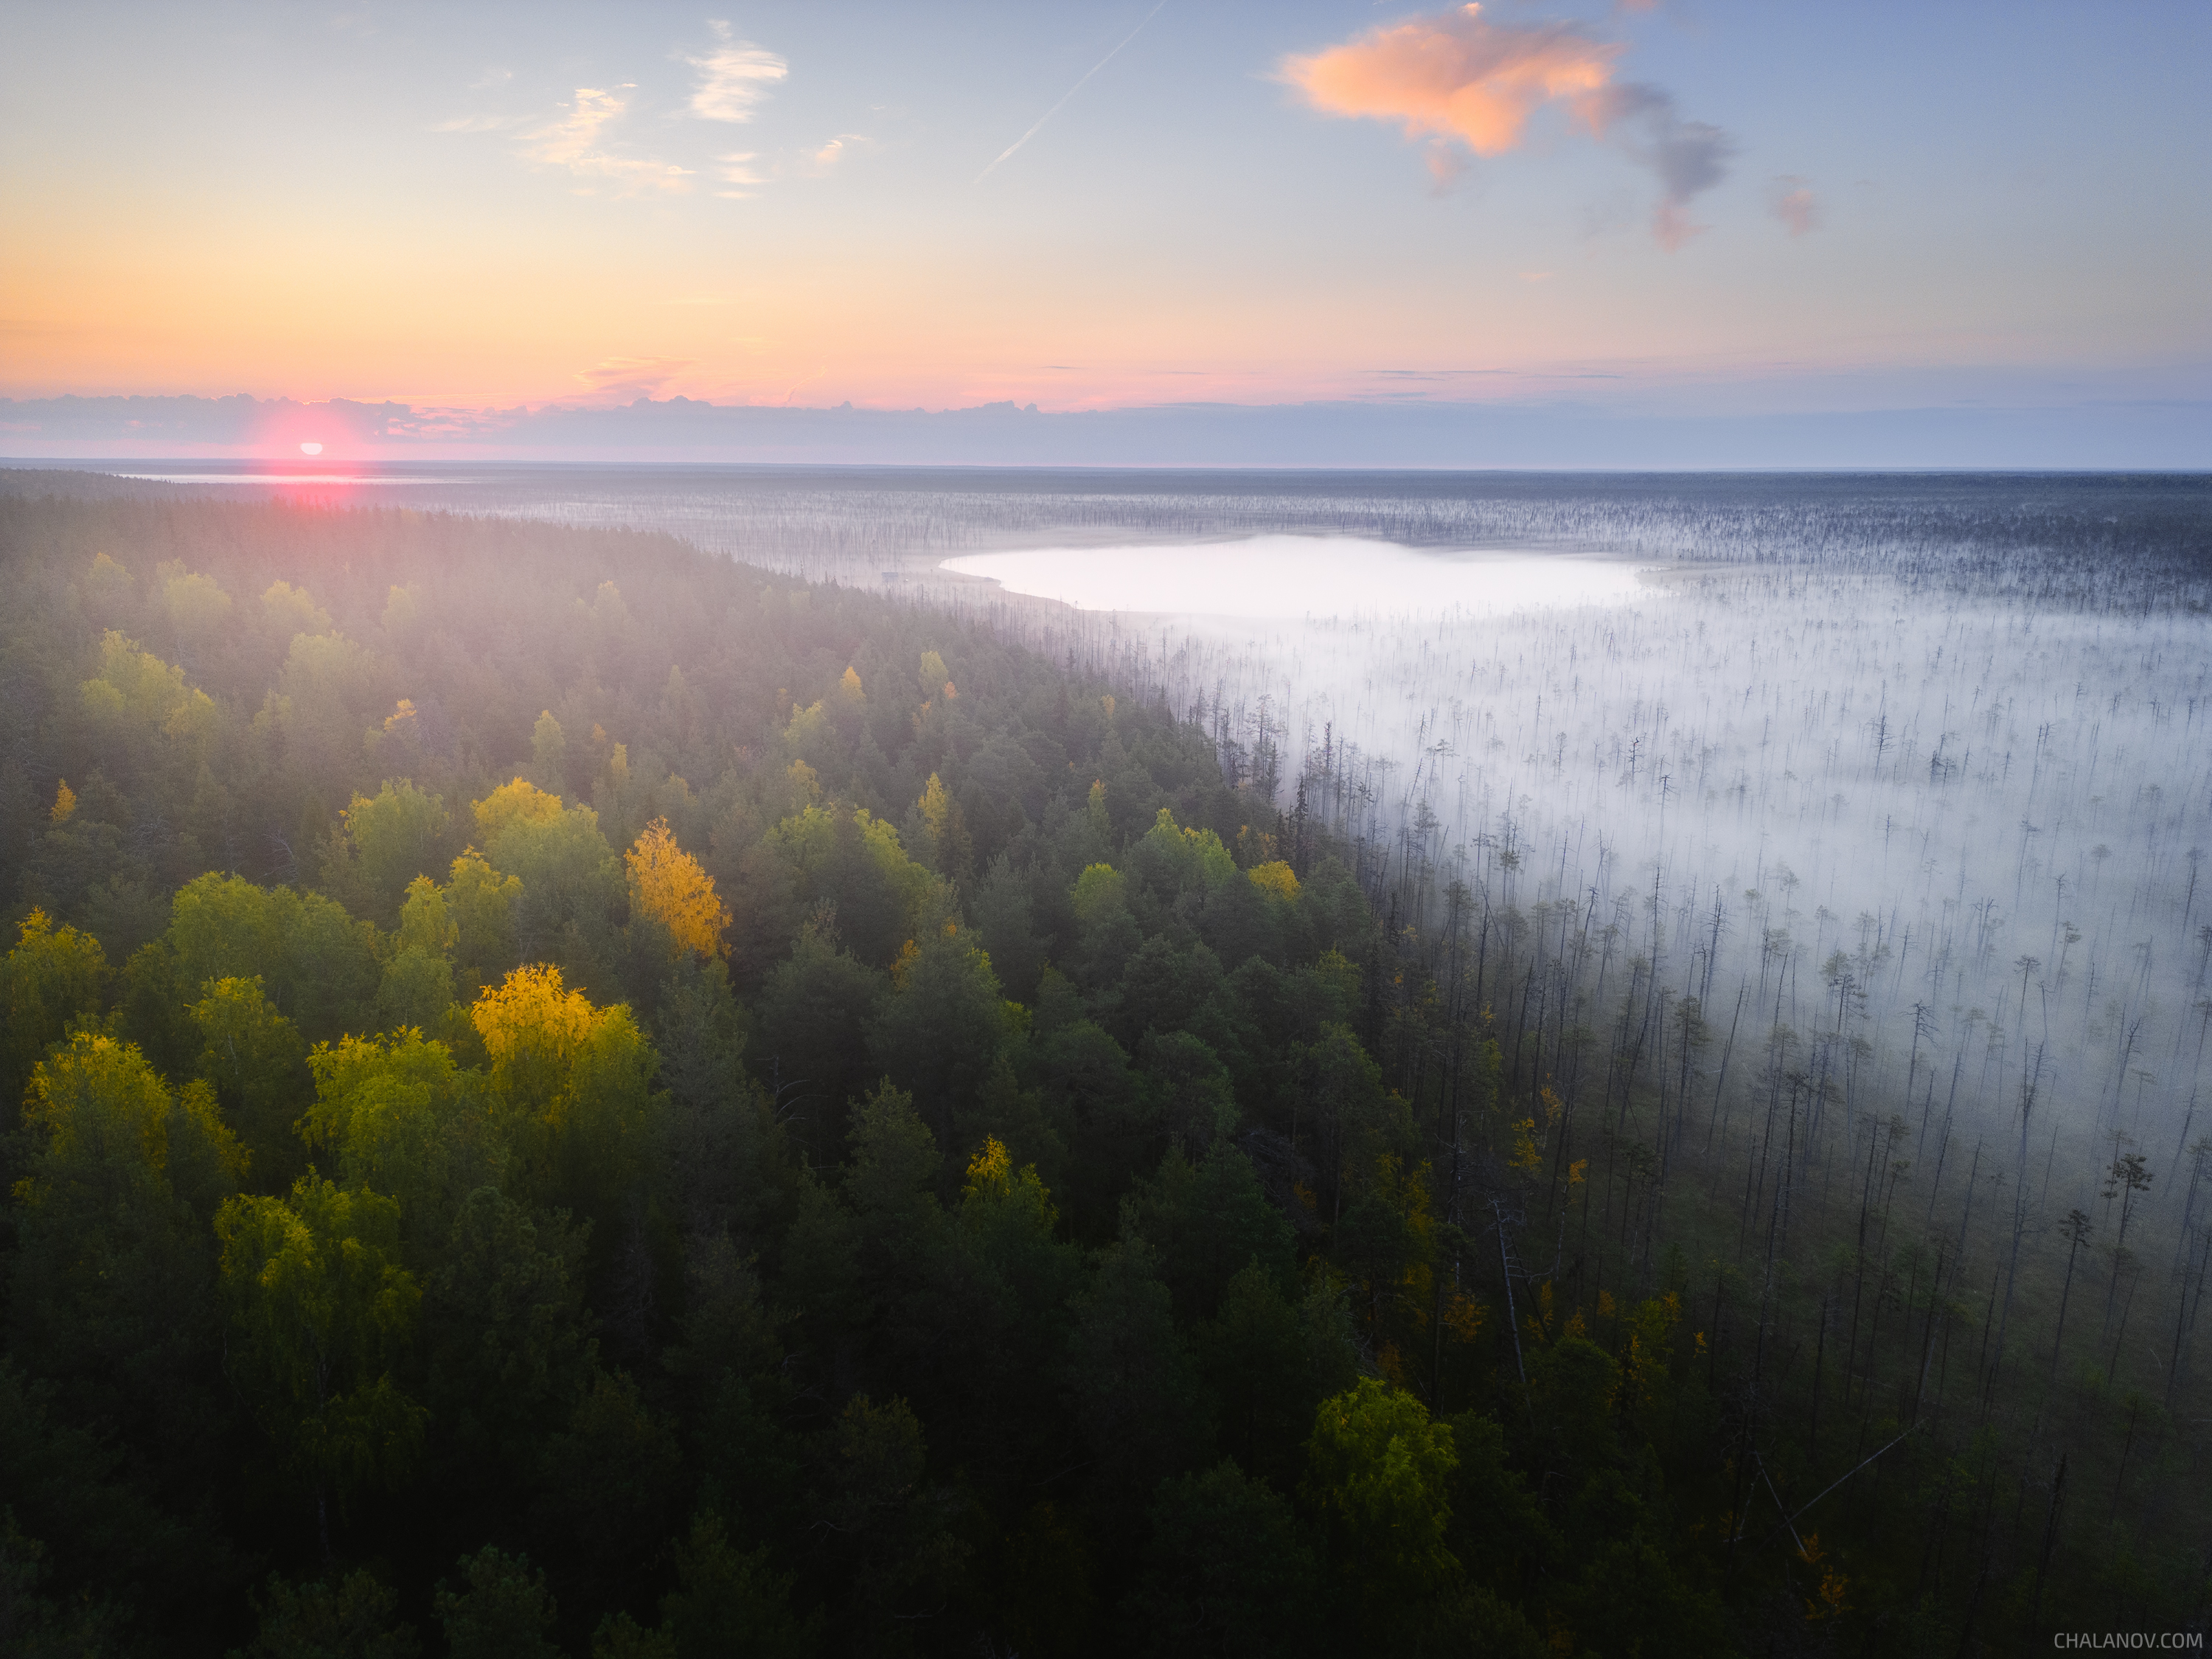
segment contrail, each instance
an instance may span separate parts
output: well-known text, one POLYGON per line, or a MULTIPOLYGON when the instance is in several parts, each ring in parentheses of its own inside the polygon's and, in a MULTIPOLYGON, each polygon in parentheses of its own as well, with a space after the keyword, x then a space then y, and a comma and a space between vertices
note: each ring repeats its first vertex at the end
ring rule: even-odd
POLYGON ((1166 3, 1166 0, 1158 1, 1131 33, 1087 72, 1035 124, 979 173, 973 182, 978 184, 1000 165, 1019 149, 1101 69, 1133 40, 1166 3))

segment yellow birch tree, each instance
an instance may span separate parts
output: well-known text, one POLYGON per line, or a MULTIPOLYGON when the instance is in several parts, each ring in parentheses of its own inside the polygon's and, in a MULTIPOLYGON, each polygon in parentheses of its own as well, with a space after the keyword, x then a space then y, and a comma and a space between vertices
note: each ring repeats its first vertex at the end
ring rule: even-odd
POLYGON ((731 915, 718 898, 713 881, 696 860, 678 847, 665 817, 655 817, 623 857, 629 868, 632 903, 666 927, 680 949, 689 949, 704 958, 722 953, 722 932, 730 925, 731 915))

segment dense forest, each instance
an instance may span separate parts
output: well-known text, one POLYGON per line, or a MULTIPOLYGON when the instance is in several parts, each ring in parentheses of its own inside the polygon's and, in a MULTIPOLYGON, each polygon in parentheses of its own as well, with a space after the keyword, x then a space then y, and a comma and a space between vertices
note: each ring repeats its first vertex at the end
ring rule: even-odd
POLYGON ((0 886, 12 948, 1 971, 0 1648, 32 1654, 471 1655, 1486 1653, 1607 1656, 1999 1651, 2045 1630, 2199 1626, 2212 1528, 2195 1475, 2203 1403, 2179 1358, 2148 1388, 2119 1363, 2155 1174, 2117 1146, 2104 1207, 2076 1212, 2032 1342, 1987 1234, 2010 1194, 1919 1217, 1899 1118, 1821 1116, 1826 1080, 1774 1059, 1762 1130, 1721 1116, 1722 1019, 1649 1007, 1650 975, 1579 918, 1596 988, 1569 1019, 1540 990, 1567 933, 1361 836, 1333 753, 1260 768, 1224 727, 939 611, 728 562, 662 536, 424 514, 34 493, 0 494, 0 886))

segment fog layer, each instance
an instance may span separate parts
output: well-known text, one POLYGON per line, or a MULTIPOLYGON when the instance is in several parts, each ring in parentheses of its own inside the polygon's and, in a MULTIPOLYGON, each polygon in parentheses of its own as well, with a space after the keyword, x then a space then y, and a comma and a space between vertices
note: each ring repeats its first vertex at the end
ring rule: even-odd
POLYGON ((1158 613, 1177 599, 1204 617, 1130 619, 1171 699, 1212 712, 1226 754, 1289 808, 1302 781, 1403 865, 1467 880, 1519 945, 1553 964, 1559 1018, 1598 1018, 1606 974, 1616 995, 1640 978, 1662 1011, 1695 999, 1694 1040, 1737 1045, 1732 1097, 1793 1070, 1834 1094, 1844 1132, 1863 1113, 1904 1114, 1929 1205, 1974 1169, 2026 1170, 2050 1202, 2088 1204, 2117 1149, 2140 1146, 2168 1171, 2202 1126, 2198 1059, 2208 1020, 2206 902, 2199 876, 2212 802, 2212 621, 2188 607, 2121 614, 1819 567, 1656 570, 1561 555, 1440 554, 1348 539, 1263 538, 1234 544, 1036 551, 952 561, 1024 592, 1158 613))

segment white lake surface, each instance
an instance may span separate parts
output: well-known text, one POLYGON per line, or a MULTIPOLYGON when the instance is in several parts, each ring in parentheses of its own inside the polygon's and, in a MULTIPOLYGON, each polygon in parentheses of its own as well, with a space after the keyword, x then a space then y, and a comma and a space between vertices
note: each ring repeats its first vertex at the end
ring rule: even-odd
POLYGON ((1624 562, 1565 553, 1420 551, 1389 543, 1349 538, 1267 535, 1237 541, 1041 550, 963 556, 945 562, 945 569, 995 580, 1012 592, 1060 601, 1084 610, 1282 619, 1453 610, 1476 616, 1624 602, 1652 596, 1657 590, 1640 580, 1638 567, 1624 562))

